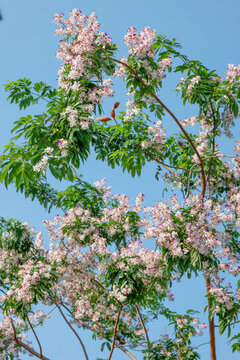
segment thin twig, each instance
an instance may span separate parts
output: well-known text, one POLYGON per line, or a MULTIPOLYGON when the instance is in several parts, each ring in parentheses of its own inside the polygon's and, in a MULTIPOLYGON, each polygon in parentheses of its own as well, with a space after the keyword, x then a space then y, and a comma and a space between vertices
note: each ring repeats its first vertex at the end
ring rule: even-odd
POLYGON ((40 355, 42 356, 42 347, 37 335, 27 315, 27 321, 37 341, 39 346, 40 355))
MULTIPOLYGON (((45 315, 44 316, 46 317, 58 307, 56 306, 54 306, 53 309, 52 309, 45 315)), ((41 325, 41 320, 36 324, 31 326, 34 328, 39 327, 37 326, 41 325)))
POLYGON ((152 156, 152 155, 146 152, 147 156, 149 156, 149 158, 157 162, 158 163, 159 163, 164 167, 174 176, 179 179, 182 184, 186 187, 187 187, 187 185, 180 177, 180 175, 179 175, 168 167, 169 166, 165 164, 160 161, 152 156))
POLYGON ((35 350, 31 348, 20 340, 18 338, 16 341, 17 344, 27 350, 28 352, 42 360, 51 360, 43 355, 41 355, 35 351, 35 350))
POLYGON ((236 156, 233 156, 221 154, 217 154, 215 155, 211 155, 206 157, 201 160, 205 161, 207 159, 217 157, 221 158, 222 157, 232 158, 236 158, 236 156))
POLYGON ((183 170, 189 172, 190 172, 190 170, 185 168, 173 166, 168 164, 166 164, 155 158, 146 151, 145 151, 148 156, 153 160, 164 166, 175 169, 176 170, 183 170))
MULTIPOLYGON (((213 158, 211 158, 208 172, 207 177, 207 181, 209 182, 211 170, 213 162, 213 158)), ((216 124, 216 120, 214 110, 212 106, 213 105, 209 105, 211 106, 211 108, 213 116, 213 129, 215 128, 216 124)), ((215 136, 213 133, 213 141, 212 154, 214 154, 215 150, 215 136)))
POLYGON ((193 165, 190 170, 189 176, 188 179, 187 190, 186 195, 184 200, 188 197, 190 190, 190 183, 192 172, 194 165, 193 165))
POLYGON ((120 316, 122 310, 122 306, 121 304, 117 317, 115 324, 114 330, 112 343, 111 350, 109 355, 108 360, 110 360, 112 356, 114 350, 116 337, 117 329, 118 324, 120 316))
POLYGON ((40 99, 44 100, 45 101, 49 104, 51 101, 49 101, 45 98, 43 96, 39 95, 36 93, 32 92, 32 94, 36 96, 40 99))
POLYGON ((193 164, 190 169, 189 177, 188 178, 187 189, 186 194, 184 198, 182 206, 184 205, 184 203, 188 197, 189 193, 191 194, 190 187, 190 183, 193 170, 194 167, 198 165, 199 164, 193 164))
MULTIPOLYGON (((148 343, 150 342, 149 339, 147 331, 144 323, 139 309, 137 305, 135 305, 136 310, 139 318, 139 320, 142 326, 145 336, 146 339, 148 343)), ((149 344, 148 345, 149 347, 149 344)))
POLYGON ((133 360, 137 360, 130 352, 121 345, 119 344, 115 344, 115 346, 122 350, 124 352, 133 360))
POLYGON ((202 343, 200 345, 196 346, 197 348, 204 345, 209 344, 209 342, 206 342, 202 343))
MULTIPOLYGON (((228 326, 230 326, 234 325, 238 323, 240 323, 240 320, 232 323, 229 323, 228 326)), ((219 327, 221 325, 215 325, 215 327, 219 327)))
POLYGON ((43 355, 38 353, 33 349, 29 346, 21 341, 22 340, 17 339, 17 335, 15 325, 14 327, 14 323, 11 317, 10 316, 10 320, 13 330, 14 341, 20 346, 26 350, 33 355, 42 360, 51 360, 49 359, 43 355))
MULTIPOLYGON (((207 177, 208 187, 208 196, 210 196, 210 192, 211 188, 210 181, 211 171, 213 163, 213 158, 211 158, 210 161, 207 177)), ((210 104, 213 116, 213 129, 215 129, 216 124, 216 120, 214 110, 212 106, 212 104, 210 104)), ((215 150, 215 134, 213 133, 212 150, 212 154, 214 154, 215 150)))
POLYGON ((81 339, 75 330, 65 316, 60 307, 56 302, 56 305, 63 318, 68 325, 74 333, 78 339, 78 340, 81 345, 85 355, 86 360, 89 360, 86 350, 86 349, 81 339))
MULTIPOLYGON (((124 348, 121 344, 115 343, 115 346, 124 352, 133 360, 137 360, 128 350, 124 348)), ((84 327, 92 331, 94 331, 90 325, 86 324, 80 320, 77 320, 78 323, 84 327)), ((62 302, 61 301, 61 305, 72 315, 72 313, 70 309, 62 302)))
POLYGON ((51 313, 55 310, 57 306, 55 305, 45 316, 51 315, 49 314, 51 313))

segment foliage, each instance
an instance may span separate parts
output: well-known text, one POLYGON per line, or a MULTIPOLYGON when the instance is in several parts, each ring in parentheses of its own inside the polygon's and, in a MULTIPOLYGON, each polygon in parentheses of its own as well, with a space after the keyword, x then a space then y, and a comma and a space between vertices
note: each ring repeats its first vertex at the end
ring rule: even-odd
MULTIPOLYGON (((200 277, 205 279, 209 329, 212 336, 217 326, 221 336, 225 331, 231 339, 233 352, 240 351, 239 340, 240 335, 232 332, 239 320, 240 304, 240 283, 233 283, 240 270, 239 236, 240 220, 240 140, 236 141, 232 166, 225 160, 226 156, 218 150, 218 144, 224 136, 234 138, 231 129, 239 113, 240 87, 240 66, 229 65, 224 79, 198 61, 190 59, 181 52, 181 46, 175 39, 171 40, 146 27, 138 34, 135 28, 128 28, 124 40, 129 49, 128 58, 115 59, 117 47, 107 35, 99 30, 96 14, 86 16, 74 8, 67 20, 60 14, 56 14, 57 34, 62 36, 57 55, 63 63, 59 70, 59 87, 55 89, 42 82, 33 83, 26 77, 5 85, 9 101, 18 105, 20 110, 39 104, 45 110, 41 114, 23 116, 14 122, 12 130, 13 138, 5 147, 0 158, 0 180, 7 188, 11 184, 26 197, 37 201, 50 212, 57 208, 61 212, 52 221, 44 221, 49 237, 48 244, 44 243, 42 234, 15 220, 0 218, 0 305, 1 311, 0 358, 7 359, 19 358, 19 354, 24 350, 41 359, 47 359, 42 353, 41 345, 36 351, 25 341, 27 333, 32 332, 39 344, 39 340, 34 329, 48 318, 48 314, 35 309, 42 304, 51 308, 50 312, 56 309, 76 335, 75 325, 93 332, 93 339, 102 339, 101 351, 108 350, 110 360, 114 349, 118 348, 133 359, 136 350, 141 352, 144 359, 154 360, 167 359, 200 359, 198 347, 192 345, 192 337, 201 334, 206 325, 199 320, 191 308, 184 314, 173 312, 168 304, 173 298, 173 284, 185 277, 200 277), (83 180, 78 172, 83 162, 87 160, 91 151, 95 151, 97 160, 106 161, 111 168, 118 166, 132 176, 140 176, 145 164, 151 162, 156 166, 156 179, 163 177, 167 187, 168 202, 159 201, 149 207, 143 206, 144 196, 139 193, 133 206, 126 195, 113 195, 103 179, 92 185, 83 180), (199 108, 199 115, 180 121, 159 97, 167 72, 184 73, 175 90, 180 93, 183 104, 193 104, 199 108), (103 97, 113 97, 112 76, 125 79, 128 98, 125 109, 118 112, 119 102, 114 103, 110 116, 102 116, 103 97), (166 329, 161 329, 155 340, 149 339, 148 330, 152 321, 166 321, 166 329), (170 133, 166 117, 170 116, 177 124, 179 132, 175 134, 170 133), (178 195, 169 195, 176 186, 178 195), (57 189, 56 181, 61 182, 62 190, 57 189), (192 133, 185 128, 190 125, 194 126, 192 133)), ((211 360, 216 360, 214 337, 210 336, 211 360)), ((88 356, 84 345, 77 334, 86 360, 88 356)))

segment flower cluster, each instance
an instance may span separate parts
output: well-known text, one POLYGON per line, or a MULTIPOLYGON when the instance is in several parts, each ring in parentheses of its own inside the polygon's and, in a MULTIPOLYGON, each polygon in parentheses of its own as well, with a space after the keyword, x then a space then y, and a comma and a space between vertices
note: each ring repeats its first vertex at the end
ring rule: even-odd
POLYGON ((181 121, 181 124, 183 127, 191 125, 192 126, 196 125, 199 121, 200 119, 197 117, 190 117, 192 118, 187 118, 181 121))
POLYGON ((45 173, 46 171, 47 165, 48 167, 49 157, 45 155, 44 155, 38 163, 33 166, 33 170, 36 172, 41 172, 41 171, 45 173))
POLYGON ((235 66, 234 64, 229 64, 228 67, 226 74, 226 78, 232 83, 235 81, 239 82, 240 80, 240 64, 237 65, 239 66, 235 66))
POLYGON ((176 90, 176 91, 180 91, 181 90, 185 87, 187 79, 186 77, 182 77, 180 80, 180 83, 177 85, 176 90))
POLYGON ((112 190, 111 186, 106 186, 106 180, 105 178, 99 181, 94 182, 94 186, 98 189, 101 190, 103 198, 109 198, 111 194, 111 188, 112 190))
MULTIPOLYGON (((10 317, 5 317, 4 315, 3 320, 0 321, 0 359, 2 360, 7 359, 10 354, 15 358, 20 360, 19 353, 22 353, 22 349, 15 343, 12 341, 13 337, 13 326, 12 321, 10 317)), ((25 337, 22 333, 20 337, 23 340, 25 337)))
POLYGON ((69 144, 69 141, 67 140, 62 139, 58 140, 58 146, 61 151, 61 155, 65 157, 66 157, 68 153, 67 149, 69 144))
POLYGON ((161 59, 158 64, 152 58, 150 59, 144 58, 146 59, 140 60, 139 59, 139 64, 143 67, 147 74, 150 78, 147 83, 147 84, 151 84, 151 80, 156 80, 157 82, 161 82, 166 76, 165 71, 172 66, 172 58, 170 57, 166 57, 168 58, 161 59))
POLYGON ((193 246, 200 254, 208 254, 218 248, 225 243, 225 233, 215 229, 222 221, 232 222, 232 214, 227 215, 217 206, 215 207, 212 201, 203 202, 201 196, 195 194, 192 199, 188 199, 187 203, 189 211, 185 213, 185 211, 181 209, 181 204, 177 202, 176 196, 170 199, 173 205, 171 206, 165 203, 159 202, 154 206, 150 208, 146 208, 144 211, 151 216, 149 219, 145 218, 140 221, 141 225, 146 229, 143 235, 146 238, 155 238, 157 243, 162 247, 168 249, 173 256, 183 256, 188 253, 193 246))
MULTIPOLYGON (((17 301, 25 303, 31 303, 33 300, 32 286, 37 285, 42 278, 50 279, 51 275, 50 276, 51 266, 40 261, 36 263, 32 260, 28 260, 25 264, 21 266, 18 272, 19 282, 21 283, 20 287, 18 284, 14 285, 11 289, 6 292, 6 296, 13 298, 17 301)), ((2 300, 5 299, 3 295, 2 300)))
POLYGON ((234 301, 233 295, 228 292, 228 287, 223 288, 221 287, 216 287, 212 285, 209 291, 209 294, 213 295, 215 299, 216 303, 215 308, 215 312, 218 313, 220 312, 220 306, 223 305, 229 310, 233 307, 234 301))
MULTIPOLYGON (((175 318, 176 323, 179 328, 179 329, 183 329, 188 326, 189 323, 192 322, 194 326, 200 329, 204 329, 208 326, 204 323, 199 323, 199 318, 195 318, 191 319, 186 317, 175 318)), ((196 330, 196 334, 201 335, 202 335, 202 331, 200 330, 196 330)))
POLYGON ((190 94, 191 93, 193 88, 199 83, 201 79, 200 76, 196 76, 191 79, 189 84, 188 85, 187 90, 187 94, 190 94))
MULTIPOLYGON (((224 205, 219 205, 210 200, 204 202, 201 196, 195 194, 192 199, 187 199, 185 210, 174 195, 170 200, 170 204, 158 202, 154 207, 142 207, 144 195, 139 193, 133 207, 129 204, 129 199, 124 195, 112 196, 110 188, 105 186, 105 179, 95 184, 107 201, 98 216, 93 216, 90 211, 79 206, 69 210, 66 216, 57 215, 52 221, 44 221, 51 241, 49 251, 44 248, 42 235, 38 232, 34 247, 44 260, 24 259, 17 257, 11 261, 15 253, 2 252, 1 268, 15 276, 16 280, 1 298, 0 302, 6 302, 11 298, 11 304, 18 302, 29 305, 33 300, 36 291, 40 291, 44 303, 54 304, 51 293, 58 299, 64 299, 65 304, 73 310, 73 322, 85 324, 97 333, 99 337, 104 337, 106 329, 113 331, 118 312, 119 304, 124 306, 120 320, 122 336, 126 338, 130 328, 134 336, 142 337, 144 332, 137 322, 136 316, 129 312, 127 303, 140 296, 142 300, 149 293, 154 293, 172 300, 173 296, 168 287, 171 280, 178 278, 177 269, 168 278, 165 271, 168 261, 167 253, 179 258, 189 256, 193 249, 206 257, 212 252, 216 255, 220 248, 225 249, 222 258, 227 257, 234 266, 235 260, 226 244, 226 234, 216 227, 223 221, 231 224, 233 220, 232 212, 236 211, 234 196, 227 196, 228 210, 223 211, 224 205), (152 250, 142 244, 140 228, 143 240, 149 238, 159 247, 152 250), (55 266, 57 275, 54 279, 51 277, 55 266), (146 213, 146 217, 140 219, 140 212, 146 213), (113 244, 118 241, 118 246, 113 249, 113 244), (23 262, 15 267, 16 262, 23 262)), ((222 288, 212 287, 208 294, 216 297, 216 313, 224 305, 229 311, 234 300, 222 288)), ((192 333, 201 335, 201 330, 207 326, 195 318, 190 321, 188 317, 183 316, 175 319, 178 331, 184 331, 190 327, 196 330, 192 333)), ((35 315, 33 321, 44 319, 44 314, 35 315)), ((62 139, 61 146, 63 151, 68 144, 62 139)), ((220 271, 228 270, 222 260, 220 271)), ((178 341, 183 336, 179 333, 178 341)))
POLYGON ((121 78, 125 75, 126 71, 126 66, 123 64, 127 64, 127 58, 123 57, 120 59, 120 63, 118 63, 117 68, 115 70, 114 76, 120 78, 121 78))
MULTIPOLYGON (((64 85, 67 79, 68 78, 73 80, 72 86, 74 85, 74 81, 83 76, 86 78, 88 76, 93 77, 88 67, 91 67, 90 55, 96 51, 96 47, 100 46, 104 48, 107 44, 111 44, 111 38, 106 34, 99 31, 100 25, 97 21, 97 16, 94 12, 89 16, 83 15, 80 10, 75 9, 71 11, 69 18, 65 20, 63 14, 56 14, 54 20, 58 25, 56 32, 59 35, 65 36, 66 35, 72 37, 72 42, 67 42, 67 37, 60 41, 59 50, 56 55, 60 59, 69 65, 69 72, 66 79, 65 74, 65 68, 60 68, 59 78, 60 86, 64 85)), ((71 88, 71 84, 68 84, 67 88, 71 88)))
POLYGON ((164 143, 165 143, 166 139, 166 132, 164 128, 162 127, 162 123, 159 119, 159 121, 153 124, 153 126, 148 128, 148 131, 149 135, 152 135, 152 138, 148 140, 146 140, 141 144, 142 148, 152 148, 159 152, 161 151, 164 143))
POLYGON ((139 115, 140 113, 140 108, 136 105, 132 99, 128 99, 128 101, 126 103, 127 109, 123 117, 123 120, 124 122, 131 121, 133 116, 135 115, 139 115))
POLYGON ((155 40, 156 35, 156 31, 152 30, 148 27, 143 28, 139 34, 137 33, 136 28, 132 27, 131 27, 127 29, 127 33, 124 37, 124 40, 125 44, 129 46, 129 53, 139 58, 143 58, 147 56, 152 57, 154 56, 154 51, 152 47, 153 44, 155 40))
MULTIPOLYGON (((104 52, 113 47, 111 40, 106 33, 100 32, 100 25, 97 20, 97 16, 94 12, 89 16, 82 14, 80 10, 74 9, 70 14, 69 18, 65 19, 63 14, 56 14, 54 22, 58 24, 57 34, 63 36, 63 39, 60 41, 58 53, 55 55, 65 63, 60 68, 58 72, 59 78, 59 86, 67 91, 72 90, 78 93, 79 102, 84 108, 86 112, 91 113, 94 111, 96 106, 102 103, 102 97, 106 97, 113 96, 112 83, 112 79, 103 79, 103 70, 100 76, 98 68, 100 52, 104 55, 104 52), (89 86, 89 80, 95 79, 91 86, 89 86), (97 52, 96 59, 94 57, 97 52)), ((67 116, 70 126, 79 126, 83 129, 87 129, 92 122, 92 118, 88 116, 82 116, 75 107, 68 106, 63 114, 67 116)))
MULTIPOLYGON (((207 151, 211 150, 210 146, 211 146, 208 141, 208 135, 210 131, 211 131, 213 127, 212 125, 207 123, 203 118, 201 121, 201 127, 198 136, 195 141, 196 145, 196 148, 199 154, 203 157, 207 152, 207 151)), ((194 163, 198 163, 199 161, 199 159, 197 155, 195 153, 192 158, 192 159, 194 163)))

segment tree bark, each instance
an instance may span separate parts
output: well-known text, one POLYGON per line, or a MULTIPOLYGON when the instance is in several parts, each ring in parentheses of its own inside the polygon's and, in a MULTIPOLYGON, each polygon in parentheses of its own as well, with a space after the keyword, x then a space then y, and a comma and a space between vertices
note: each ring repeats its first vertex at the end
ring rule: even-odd
MULTIPOLYGON (((211 360, 217 360, 216 355, 216 351, 215 336, 215 332, 214 319, 213 317, 211 321, 210 319, 210 315, 211 307, 210 300, 208 297, 208 304, 209 322, 209 334, 210 346, 211 360)), ((211 285, 210 278, 206 278, 206 286, 207 294, 209 294, 209 290, 211 285)))

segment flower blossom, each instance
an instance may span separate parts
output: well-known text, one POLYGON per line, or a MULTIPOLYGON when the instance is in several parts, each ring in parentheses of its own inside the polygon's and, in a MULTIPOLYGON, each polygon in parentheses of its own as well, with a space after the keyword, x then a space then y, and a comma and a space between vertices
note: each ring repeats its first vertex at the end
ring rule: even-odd
POLYGON ((187 89, 187 94, 190 94, 193 88, 199 83, 201 79, 200 76, 196 76, 194 77, 190 80, 190 84, 189 82, 187 89))
POLYGON ((61 151, 61 155, 65 157, 67 156, 68 152, 67 150, 69 142, 68 140, 61 139, 57 141, 59 148, 61 151))
POLYGON ((43 156, 39 162, 33 166, 33 171, 38 172, 39 172, 43 171, 45 174, 46 170, 49 160, 48 156, 44 155, 46 156, 43 156))
POLYGON ((124 40, 125 44, 129 46, 129 52, 139 58, 144 58, 146 55, 152 57, 154 56, 154 51, 152 47, 153 43, 155 40, 156 34, 156 30, 152 30, 148 27, 143 28, 139 34, 137 34, 136 29, 137 28, 131 27, 127 29, 127 34, 124 36, 124 40))
POLYGON ((144 148, 147 148, 152 147, 158 151, 162 151, 162 147, 166 140, 166 132, 164 128, 162 127, 162 123, 159 119, 159 121, 155 122, 152 127, 149 127, 148 130, 149 135, 152 135, 152 138, 148 140, 144 140, 141 145, 143 149, 144 148))

